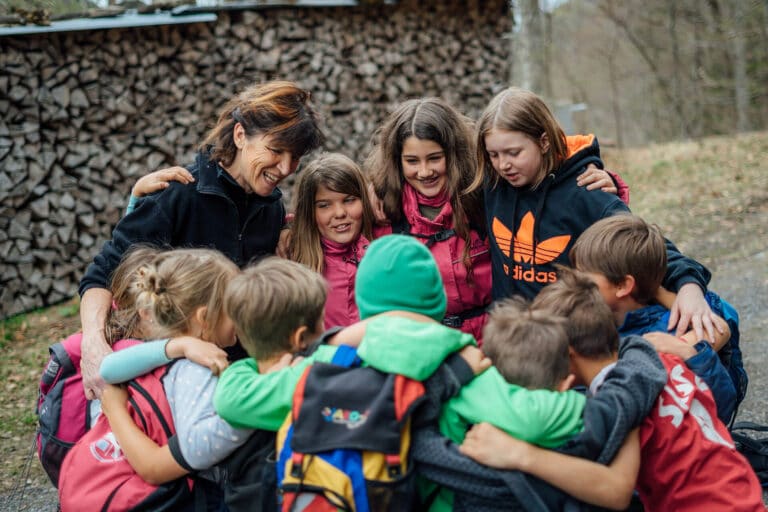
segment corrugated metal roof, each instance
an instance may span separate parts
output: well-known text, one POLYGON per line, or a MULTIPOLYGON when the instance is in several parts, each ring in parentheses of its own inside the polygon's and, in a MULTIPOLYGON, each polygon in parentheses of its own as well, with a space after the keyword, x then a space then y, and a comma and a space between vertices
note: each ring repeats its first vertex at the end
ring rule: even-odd
POLYGON ((211 12, 179 15, 175 15, 170 12, 160 12, 152 14, 140 14, 132 13, 122 14, 118 16, 101 18, 82 18, 50 22, 50 26, 25 25, 0 27, 0 37, 6 36, 63 32, 73 31, 96 30, 178 24, 202 23, 213 22, 217 20, 217 15, 211 12))

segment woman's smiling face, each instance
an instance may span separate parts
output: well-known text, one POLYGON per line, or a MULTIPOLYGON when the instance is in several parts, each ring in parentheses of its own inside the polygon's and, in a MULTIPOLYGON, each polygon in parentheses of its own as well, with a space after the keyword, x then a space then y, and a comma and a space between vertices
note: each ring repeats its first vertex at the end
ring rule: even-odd
POLYGON ((427 197, 434 197, 440 194, 446 186, 447 176, 446 158, 444 149, 436 142, 411 136, 404 141, 401 156, 401 165, 404 179, 417 191, 427 197))
POLYGON ((295 172, 301 158, 294 155, 288 150, 277 144, 273 136, 268 134, 245 135, 244 131, 238 133, 238 128, 242 129, 238 123, 235 129, 235 141, 238 147, 237 154, 233 163, 228 170, 242 187, 249 193, 253 193, 265 197, 270 195, 283 179, 295 172))

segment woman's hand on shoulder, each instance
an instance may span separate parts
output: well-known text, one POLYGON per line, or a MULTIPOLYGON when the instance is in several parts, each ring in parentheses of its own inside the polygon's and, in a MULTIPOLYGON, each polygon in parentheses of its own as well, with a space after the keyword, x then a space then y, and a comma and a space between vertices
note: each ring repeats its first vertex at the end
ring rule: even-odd
POLYGON ((99 370, 102 360, 108 355, 112 353, 112 350, 107 343, 102 329, 93 333, 88 333, 84 332, 81 344, 81 357, 80 366, 83 384, 86 398, 91 400, 100 398, 103 389, 105 385, 105 381, 101 378, 99 370))
POLYGON ((177 181, 183 184, 188 184, 195 181, 191 173, 185 168, 178 166, 174 166, 149 173, 138 180, 132 189, 132 195, 138 198, 169 187, 169 181, 177 181))

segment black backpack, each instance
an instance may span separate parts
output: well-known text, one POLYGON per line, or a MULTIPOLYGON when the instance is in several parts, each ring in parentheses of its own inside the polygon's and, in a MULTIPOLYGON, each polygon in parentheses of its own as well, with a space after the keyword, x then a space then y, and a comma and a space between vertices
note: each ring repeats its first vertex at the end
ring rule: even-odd
POLYGON ((731 435, 736 445, 737 450, 747 459, 754 470, 762 486, 764 487, 768 486, 768 436, 758 437, 761 434, 768 432, 768 426, 762 425, 747 421, 741 421, 734 424, 731 429, 731 435))

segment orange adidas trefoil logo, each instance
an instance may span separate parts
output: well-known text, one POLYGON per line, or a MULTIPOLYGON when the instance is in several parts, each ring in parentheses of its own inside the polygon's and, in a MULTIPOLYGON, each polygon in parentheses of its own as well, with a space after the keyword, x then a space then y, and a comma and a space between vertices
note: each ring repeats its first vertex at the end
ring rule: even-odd
MULTIPOLYGON (((565 249, 571 239, 570 235, 554 236, 536 244, 533 238, 535 219, 532 212, 527 212, 523 218, 516 234, 512 236, 512 231, 503 224, 498 218, 494 218, 492 225, 492 231, 497 243, 503 254, 512 258, 514 264, 511 274, 513 279, 544 283, 553 282, 557 280, 555 271, 543 271, 537 272, 533 266, 525 271, 519 263, 542 265, 554 261, 565 249)), ((510 269, 505 264, 505 273, 510 274, 510 269)))

